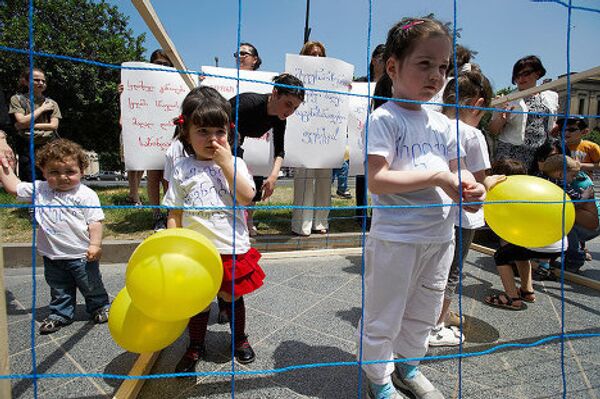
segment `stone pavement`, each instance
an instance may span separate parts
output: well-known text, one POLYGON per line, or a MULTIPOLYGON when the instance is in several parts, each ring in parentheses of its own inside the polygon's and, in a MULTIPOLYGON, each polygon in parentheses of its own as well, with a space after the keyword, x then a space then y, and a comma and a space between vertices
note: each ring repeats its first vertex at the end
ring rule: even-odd
MULTIPOLYGON (((235 365, 236 370, 253 370, 280 369, 288 366, 329 362, 351 362, 355 360, 354 333, 361 314, 361 257, 354 255, 313 255, 300 258, 266 259, 261 263, 267 274, 266 285, 246 300, 249 339, 257 353, 256 362, 246 366, 235 365)), ((517 312, 489 307, 481 301, 488 292, 501 290, 491 257, 471 251, 466 263, 462 307, 466 315, 464 352, 483 352, 500 344, 529 343, 560 334, 561 291, 559 282, 536 283, 537 301, 523 311, 517 312)), ((487 355, 467 358, 461 362, 462 398, 562 398, 561 355, 560 341, 554 340, 536 347, 503 349, 487 355)), ((88 321, 84 305, 79 303, 75 322, 51 336, 35 336, 37 370, 38 374, 59 373, 86 373, 127 374, 137 356, 124 351, 113 342, 106 325, 97 326, 88 321)), ((235 376, 235 398, 358 398, 358 366, 335 366, 286 371, 274 374, 235 376)), ((8 308, 10 366, 13 373, 31 373, 31 268, 8 268, 4 270, 8 308)), ((600 337, 565 340, 564 350, 567 398, 600 398, 600 337)), ((138 397, 143 399, 200 398, 230 398, 232 385, 229 377, 209 377, 147 380, 138 397)), ((567 333, 600 333, 600 292, 565 282, 565 329, 567 333)), ((109 398, 116 392, 122 380, 80 377, 39 379, 37 385, 39 398, 109 398)), ((216 324, 214 310, 207 335, 208 359, 198 364, 197 372, 231 371, 228 327, 216 324)), ((448 398, 458 397, 459 361, 453 360, 424 362, 423 370, 448 398)), ((185 349, 185 336, 162 352, 151 373, 170 373, 185 349)), ((124 285, 124 264, 104 264, 102 268, 105 283, 112 299, 124 285)), ((36 319, 41 321, 48 313, 49 290, 44 281, 42 268, 36 271, 37 292, 36 319)), ((33 398, 32 379, 16 379, 12 381, 14 398, 33 398)), ((585 275, 600 281, 600 261, 592 261, 583 266, 585 275)), ((429 355, 457 354, 458 348, 432 350, 429 355)), ((600 259, 600 245, 592 242, 589 247, 596 259, 600 259)))

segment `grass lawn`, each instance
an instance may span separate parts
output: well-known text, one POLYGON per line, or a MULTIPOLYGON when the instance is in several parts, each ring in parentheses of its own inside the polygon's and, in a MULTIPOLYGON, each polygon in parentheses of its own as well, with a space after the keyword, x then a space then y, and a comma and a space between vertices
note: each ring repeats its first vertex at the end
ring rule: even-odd
MULTIPOLYGON (((120 208, 116 209, 105 209, 104 238, 113 240, 120 239, 142 239, 152 234, 152 209, 120 208)), ((292 209, 259 209, 266 206, 288 206, 292 204, 293 192, 292 187, 280 185, 276 188, 273 196, 267 201, 258 203, 254 215, 255 224, 260 234, 290 234, 291 215, 292 209)), ((0 214, 0 227, 2 242, 7 243, 26 242, 31 241, 31 225, 28 219, 28 210, 24 208, 4 208, 0 214)), ((354 209, 335 209, 335 207, 350 207, 355 206, 355 199, 341 199, 334 195, 332 199, 332 209, 329 216, 330 220, 330 231, 334 233, 360 231, 360 227, 354 217, 354 209)), ((125 205, 128 191, 127 187, 105 188, 97 188, 93 189, 98 193, 102 205, 125 205)), ((14 204, 15 200, 2 189, 0 189, 0 204, 14 204)), ((147 204, 147 198, 142 197, 143 202, 147 204)))

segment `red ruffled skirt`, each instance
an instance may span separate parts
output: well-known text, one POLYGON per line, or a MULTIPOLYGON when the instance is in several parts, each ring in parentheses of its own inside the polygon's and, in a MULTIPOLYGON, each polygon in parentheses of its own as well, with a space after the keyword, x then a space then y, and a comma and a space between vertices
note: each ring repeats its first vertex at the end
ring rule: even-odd
MULTIPOLYGON (((258 262, 261 257, 261 253, 252 247, 249 251, 244 254, 236 254, 235 271, 235 296, 239 296, 248 294, 256 290, 262 286, 265 274, 258 262)), ((220 290, 232 295, 233 265, 233 255, 221 255, 224 270, 222 284, 220 290)))

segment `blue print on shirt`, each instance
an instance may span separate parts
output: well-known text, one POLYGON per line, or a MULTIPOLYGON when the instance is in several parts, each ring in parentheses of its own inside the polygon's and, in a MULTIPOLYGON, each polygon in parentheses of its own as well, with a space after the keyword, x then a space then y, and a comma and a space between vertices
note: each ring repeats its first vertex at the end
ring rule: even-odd
POLYGON ((448 150, 444 136, 434 131, 435 144, 427 141, 414 143, 410 146, 402 143, 405 141, 405 137, 400 137, 396 143, 396 157, 400 160, 410 159, 412 164, 415 169, 428 169, 427 164, 430 159, 429 154, 433 154, 441 157, 447 160, 448 154, 448 150))

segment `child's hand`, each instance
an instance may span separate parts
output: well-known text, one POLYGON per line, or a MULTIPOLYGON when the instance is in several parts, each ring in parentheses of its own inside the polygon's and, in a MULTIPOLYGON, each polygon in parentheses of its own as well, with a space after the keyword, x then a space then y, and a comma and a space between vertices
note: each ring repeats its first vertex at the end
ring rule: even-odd
POLYGON ((483 182, 483 184, 485 187, 487 191, 489 191, 495 186, 501 182, 505 181, 507 179, 505 175, 493 175, 489 176, 486 176, 483 182))
POLYGON ((472 213, 476 212, 481 208, 482 204, 475 204, 469 205, 469 203, 475 202, 479 203, 484 201, 486 196, 486 190, 483 184, 475 182, 476 183, 466 182, 462 181, 463 193, 463 208, 467 211, 472 213))
POLYGON ((594 187, 592 186, 590 186, 585 189, 582 192, 581 198, 584 199, 593 199, 594 197, 594 187))
POLYGON ((442 189, 452 200, 453 202, 458 203, 460 200, 460 193, 458 187, 458 175, 448 171, 443 172, 438 172, 435 176, 436 181, 436 185, 442 189))
POLYGON ((225 145, 223 146, 218 143, 217 140, 213 140, 211 144, 215 149, 213 159, 217 165, 221 167, 222 169, 232 164, 233 155, 231 154, 231 150, 228 142, 225 142, 225 145))
POLYGON ((93 244, 90 244, 87 251, 86 256, 88 261, 97 261, 100 259, 102 250, 101 246, 93 244))

